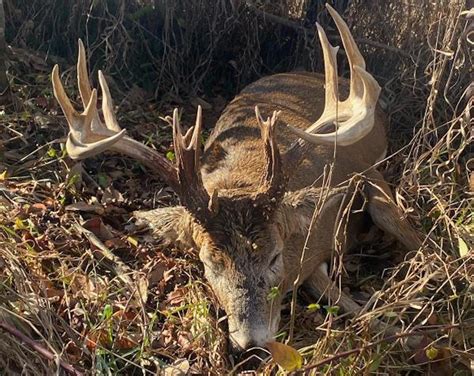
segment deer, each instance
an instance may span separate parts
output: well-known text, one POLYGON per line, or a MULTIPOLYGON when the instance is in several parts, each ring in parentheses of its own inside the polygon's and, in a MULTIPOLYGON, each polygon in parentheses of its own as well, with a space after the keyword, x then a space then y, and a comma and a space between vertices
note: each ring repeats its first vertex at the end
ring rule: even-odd
POLYGON ((350 69, 350 79, 338 78, 337 65, 338 48, 331 45, 322 27, 316 25, 323 53, 324 74, 305 72, 280 73, 261 78, 243 89, 224 109, 203 147, 201 143, 202 109, 198 106, 195 124, 184 132, 177 108, 168 120, 172 128, 175 160, 171 161, 154 149, 128 137, 117 121, 109 88, 103 73, 99 69, 98 78, 102 96, 102 119, 97 108, 98 90, 90 85, 84 46, 80 39, 77 69, 78 88, 84 109, 81 113, 75 110, 63 87, 57 64, 52 71, 53 92, 70 127, 65 148, 72 159, 84 159, 105 152, 119 153, 138 161, 163 180, 178 196, 180 205, 132 213, 136 220, 147 225, 157 238, 174 245, 196 249, 203 265, 204 275, 226 314, 231 348, 237 353, 256 346, 264 347, 278 332, 282 300, 286 293, 301 286, 316 298, 323 297, 355 316, 361 311, 361 305, 339 289, 329 275, 328 264, 338 251, 345 252, 360 243, 360 237, 367 225, 367 216, 381 230, 391 235, 410 251, 420 247, 419 236, 393 198, 389 185, 376 165, 385 158, 388 146, 387 130, 388 119, 378 103, 381 87, 366 69, 365 61, 345 21, 331 6, 325 4, 340 34, 350 69), (354 177, 364 182, 361 189, 354 189, 354 177), (268 300, 269 292, 276 286, 280 293, 268 300), (335 231, 343 223, 344 231, 335 231))

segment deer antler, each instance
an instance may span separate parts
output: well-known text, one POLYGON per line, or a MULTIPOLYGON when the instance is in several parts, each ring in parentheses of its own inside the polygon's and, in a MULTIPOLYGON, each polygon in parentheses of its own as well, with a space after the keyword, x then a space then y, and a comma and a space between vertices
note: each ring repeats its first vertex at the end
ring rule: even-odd
POLYGON ((180 125, 177 108, 174 110, 172 123, 173 125, 173 139, 177 169, 177 174, 180 190, 178 194, 183 205, 192 212, 195 217, 202 222, 204 222, 215 215, 218 208, 215 204, 217 192, 213 192, 213 201, 204 187, 200 170, 200 141, 202 121, 202 110, 200 105, 198 107, 195 126, 188 129, 184 136, 180 125))
POLYGON ((272 207, 276 205, 269 205, 272 203, 277 203, 283 196, 285 192, 286 184, 285 178, 282 169, 281 159, 275 135, 275 127, 280 111, 274 111, 271 118, 269 116, 265 121, 261 115, 257 105, 255 108, 255 113, 259 127, 260 127, 262 140, 264 144, 264 149, 266 165, 264 174, 255 198, 255 203, 257 206, 268 205, 272 207))
POLYGON ((105 122, 101 122, 97 109, 97 90, 91 88, 86 63, 84 44, 79 39, 79 51, 77 67, 77 76, 80 95, 85 109, 81 114, 74 109, 65 91, 59 76, 59 69, 57 65, 53 68, 52 74, 53 92, 62 109, 70 128, 66 145, 69 155, 74 159, 82 159, 99 154, 104 151, 108 150, 124 154, 139 161, 156 173, 177 193, 184 206, 202 222, 209 217, 218 206, 210 203, 210 198, 202 183, 199 165, 199 143, 202 120, 202 109, 198 106, 196 125, 190 129, 183 135, 179 122, 177 108, 173 114, 173 135, 177 167, 155 150, 126 136, 125 131, 120 129, 113 110, 113 103, 106 80, 102 72, 98 73, 100 86, 102 91, 102 110, 105 122))
POLYGON ((331 46, 324 31, 321 26, 317 24, 318 33, 322 45, 325 68, 325 108, 319 119, 304 131, 289 125, 289 129, 303 139, 314 144, 335 144, 344 146, 353 144, 367 135, 372 129, 374 125, 374 114, 379 94, 381 89, 377 82, 365 69, 365 62, 351 34, 347 25, 340 16, 330 5, 326 4, 328 10, 335 22, 340 34, 349 62, 351 76, 350 81, 350 93, 347 99, 342 102, 338 100, 337 85, 337 69, 336 56, 339 47, 331 46), (314 133, 324 126, 335 123, 337 131, 325 134, 314 133))

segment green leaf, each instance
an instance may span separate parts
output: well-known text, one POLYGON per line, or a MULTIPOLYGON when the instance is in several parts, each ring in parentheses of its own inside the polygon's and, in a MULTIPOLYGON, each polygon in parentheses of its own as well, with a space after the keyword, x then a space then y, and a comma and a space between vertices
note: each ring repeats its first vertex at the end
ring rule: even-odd
POLYGON ((339 306, 327 306, 327 305, 323 307, 327 312, 328 314, 335 315, 337 314, 340 308, 339 306))
POLYGON ((52 147, 47 150, 47 155, 51 158, 57 158, 58 154, 57 156, 57 151, 53 148, 52 147))
POLYGON ((273 299, 277 298, 280 293, 279 288, 278 286, 275 286, 271 287, 270 291, 267 296, 267 300, 270 301, 275 300, 273 299))
POLYGON ((427 358, 431 360, 435 360, 437 357, 439 352, 437 348, 430 346, 432 347, 427 348, 425 351, 427 358))
POLYGON ((469 253, 469 249, 465 241, 460 237, 458 237, 458 249, 460 257, 464 257, 465 256, 469 253))
POLYGON ((19 219, 21 218, 17 218, 15 219, 14 228, 16 230, 24 230, 28 229, 28 227, 24 220, 19 219))
POLYGON ((307 306, 308 311, 313 312, 319 310, 321 308, 320 304, 316 303, 312 303, 307 306))
POLYGON ((111 318, 113 313, 113 309, 111 305, 110 304, 106 304, 104 307, 103 311, 101 317, 102 315, 102 320, 107 320, 111 318))
POLYGON ((171 162, 175 161, 175 153, 172 151, 168 151, 166 154, 166 158, 171 161, 173 161, 171 162))
POLYGON ((382 356, 376 354, 370 363, 369 367, 369 371, 372 372, 376 372, 380 365, 382 358, 382 356))
POLYGON ((109 186, 109 179, 107 175, 102 173, 99 173, 97 177, 98 179, 98 184, 103 188, 107 188, 105 187, 109 186))
POLYGON ((274 361, 286 371, 291 372, 300 369, 302 366, 303 360, 301 354, 297 350, 290 346, 277 342, 270 342, 266 344, 266 346, 270 352, 274 361))

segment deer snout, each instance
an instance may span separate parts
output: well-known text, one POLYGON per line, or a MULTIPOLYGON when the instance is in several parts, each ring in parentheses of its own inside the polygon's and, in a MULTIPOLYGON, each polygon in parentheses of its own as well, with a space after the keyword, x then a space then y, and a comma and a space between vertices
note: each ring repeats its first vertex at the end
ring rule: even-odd
POLYGON ((256 327, 258 328, 244 329, 240 329, 230 330, 229 335, 233 352, 238 353, 256 347, 265 347, 266 343, 272 340, 273 334, 268 327, 256 327))

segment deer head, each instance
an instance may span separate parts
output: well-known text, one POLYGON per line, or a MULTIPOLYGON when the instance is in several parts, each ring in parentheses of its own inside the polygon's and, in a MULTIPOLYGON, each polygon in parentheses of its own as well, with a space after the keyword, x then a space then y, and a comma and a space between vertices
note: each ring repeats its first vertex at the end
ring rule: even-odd
MULTIPOLYGON (((96 155, 106 150, 122 153, 141 162, 161 177, 179 196, 181 206, 134 213, 137 218, 149 224, 160 237, 171 242, 184 244, 199 249, 199 256, 204 265, 205 275, 228 316, 230 339, 237 349, 265 345, 277 331, 280 315, 281 298, 291 288, 297 274, 300 249, 294 249, 293 240, 306 236, 314 210, 319 205, 320 217, 335 222, 345 189, 324 190, 310 187, 294 192, 287 192, 287 181, 290 176, 284 176, 282 165, 287 166, 286 171, 296 170, 310 144, 349 145, 358 141, 370 132, 374 124, 374 111, 380 89, 373 77, 365 71, 365 63, 344 21, 332 8, 327 6, 340 32, 349 61, 351 73, 349 98, 342 102, 338 100, 336 55, 337 49, 330 45, 322 28, 317 26, 323 49, 325 68, 326 103, 322 116, 305 131, 288 125, 290 130, 302 138, 281 156, 275 136, 279 113, 275 112, 265 120, 256 106, 255 119, 261 134, 260 145, 265 162, 260 182, 252 187, 237 186, 224 189, 206 190, 201 171, 199 142, 202 122, 202 110, 198 107, 195 125, 185 132, 181 128, 177 110, 174 110, 172 120, 173 138, 176 160, 174 164, 153 149, 129 138, 119 126, 115 117, 110 92, 103 74, 99 70, 99 81, 102 92, 102 110, 104 121, 100 119, 97 110, 97 90, 90 87, 83 44, 79 40, 78 75, 79 91, 85 110, 79 114, 73 107, 65 92, 59 77, 59 68, 55 66, 52 73, 54 94, 61 106, 70 128, 66 146, 70 157, 78 159, 96 155), (329 133, 316 133, 327 125, 336 125, 336 131, 329 133), (279 294, 268 295, 273 288, 278 288, 279 294)), ((332 234, 325 234, 330 240, 332 234)))

